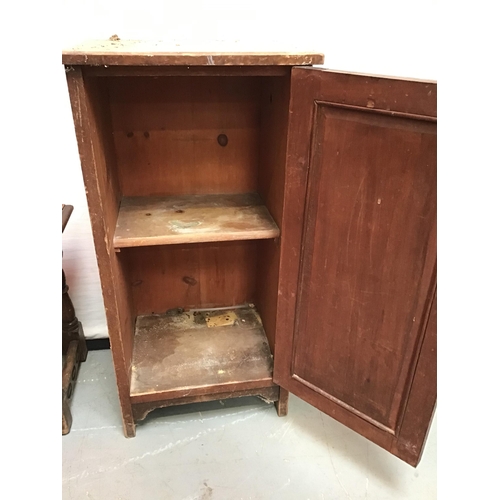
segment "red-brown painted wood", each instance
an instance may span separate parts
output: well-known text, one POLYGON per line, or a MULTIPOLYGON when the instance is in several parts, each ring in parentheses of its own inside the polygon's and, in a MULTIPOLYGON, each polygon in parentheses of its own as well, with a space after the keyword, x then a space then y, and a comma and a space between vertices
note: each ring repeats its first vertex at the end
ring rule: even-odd
MULTIPOLYGON (((292 72, 292 83, 285 194, 285 220, 283 226, 274 381, 409 462, 416 462, 424 441, 416 438, 409 453, 397 446, 400 429, 405 428, 407 403, 415 393, 427 403, 421 409, 427 414, 430 399, 426 395, 435 391, 435 378, 414 379, 415 369, 425 334, 436 283, 436 85, 429 82, 413 82, 296 68, 292 72)), ((418 420, 419 427, 430 425, 427 418, 418 420)))
POLYGON ((94 79, 86 80, 79 67, 66 74, 74 121, 76 135, 85 185, 104 302, 122 413, 124 432, 129 437, 135 435, 135 428, 129 396, 130 376, 135 314, 123 268, 117 258, 112 244, 121 196, 119 181, 116 175, 116 160, 112 142, 110 119, 105 87, 94 79))

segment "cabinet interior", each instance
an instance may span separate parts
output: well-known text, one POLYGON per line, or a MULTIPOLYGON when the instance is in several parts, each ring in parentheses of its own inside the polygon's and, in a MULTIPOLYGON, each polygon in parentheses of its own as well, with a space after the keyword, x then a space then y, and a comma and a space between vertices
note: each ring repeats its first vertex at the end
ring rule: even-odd
POLYGON ((132 403, 135 391, 139 402, 170 397, 179 397, 179 390, 193 387, 206 392, 208 386, 216 392, 232 384, 234 390, 262 384, 267 387, 272 385, 272 354, 274 347, 278 277, 280 258, 279 236, 282 225, 290 77, 288 68, 282 76, 224 76, 180 76, 84 76, 88 102, 102 148, 102 157, 97 159, 96 175, 102 176, 107 192, 102 196, 110 246, 115 253, 116 281, 124 359, 130 367, 132 403), (211 374, 202 363, 191 363, 188 376, 178 376, 178 385, 161 389, 173 374, 169 359, 181 366, 180 352, 190 359, 197 345, 199 350, 195 357, 213 365, 211 374), (231 372, 233 360, 239 357, 248 371, 231 372), (234 359, 225 366, 223 359, 228 353, 234 359), (220 339, 216 333, 225 337, 224 343, 211 349, 220 339), (215 317, 216 327, 211 327, 208 317, 215 317), (245 325, 245 313, 254 318, 245 325), (138 381, 137 372, 139 364, 143 368, 138 381), (224 324, 224 314, 233 319, 224 324), (160 371, 165 383, 157 380, 160 371))

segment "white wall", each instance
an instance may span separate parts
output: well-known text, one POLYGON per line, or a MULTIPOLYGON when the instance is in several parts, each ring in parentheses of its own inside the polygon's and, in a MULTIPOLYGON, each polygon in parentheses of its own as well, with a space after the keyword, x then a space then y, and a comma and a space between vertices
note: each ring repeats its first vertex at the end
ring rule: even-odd
MULTIPOLYGON (((325 53, 325 67, 347 71, 437 80, 438 57, 436 51, 438 40, 436 0, 406 1, 366 1, 346 0, 342 2, 312 0, 295 2, 269 1, 206 0, 171 2, 151 1, 147 2, 107 0, 65 0, 62 6, 61 44, 66 47, 87 39, 108 38, 115 33, 122 39, 159 39, 195 43, 203 51, 208 41, 228 41, 250 50, 289 50, 293 48, 313 49, 325 53)), ((64 264, 71 296, 87 337, 95 338, 108 336, 84 190, 63 70, 61 66, 61 98, 64 102, 61 119, 66 125, 60 141, 66 163, 63 175, 61 202, 74 205, 75 209, 63 236, 64 264)))

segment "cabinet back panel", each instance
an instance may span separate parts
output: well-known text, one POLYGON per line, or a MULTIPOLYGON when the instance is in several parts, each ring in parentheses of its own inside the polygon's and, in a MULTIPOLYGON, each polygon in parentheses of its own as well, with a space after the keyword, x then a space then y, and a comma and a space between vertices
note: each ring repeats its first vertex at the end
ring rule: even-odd
POLYGON ((161 313, 173 308, 196 308, 232 306, 254 301, 255 289, 256 259, 259 241, 236 241, 230 242, 159 246, 123 249, 118 255, 127 271, 128 280, 131 288, 137 314, 161 313))
POLYGON ((257 190, 257 175, 259 156, 259 116, 261 79, 257 77, 144 77, 128 78, 112 77, 108 81, 114 141, 121 188, 124 196, 204 194, 249 192, 257 190), (221 146, 217 140, 220 134, 227 135, 227 145, 221 146))

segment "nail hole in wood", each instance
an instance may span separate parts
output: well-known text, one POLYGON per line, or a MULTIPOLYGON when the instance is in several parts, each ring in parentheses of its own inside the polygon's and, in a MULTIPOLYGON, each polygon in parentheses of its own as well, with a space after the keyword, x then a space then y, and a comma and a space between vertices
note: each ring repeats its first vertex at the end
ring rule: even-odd
POLYGON ((217 142, 218 142, 220 146, 225 147, 228 143, 228 139, 227 135, 223 134, 220 134, 217 138, 217 142))
POLYGON ((184 210, 179 209, 179 210, 174 211, 177 213, 184 213, 184 210))
POLYGON ((132 132, 128 132, 127 135, 128 138, 130 138, 134 136, 134 133, 132 132))
POLYGON ((149 132, 147 131, 144 132, 144 137, 147 138, 151 137, 150 136, 149 132))
POLYGON ((147 213, 144 215, 148 216, 151 216, 151 213, 147 213))

